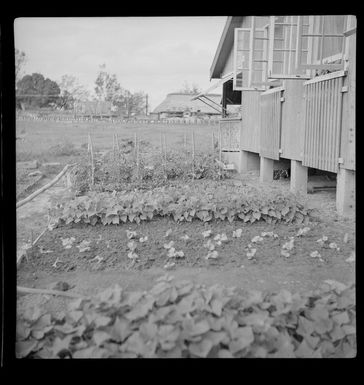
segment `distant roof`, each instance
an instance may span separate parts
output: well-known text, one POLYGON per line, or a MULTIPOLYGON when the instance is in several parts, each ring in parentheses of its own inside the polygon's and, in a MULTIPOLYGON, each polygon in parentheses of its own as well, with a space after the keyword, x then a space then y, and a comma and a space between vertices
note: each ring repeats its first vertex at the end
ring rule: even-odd
POLYGON ((234 29, 240 27, 244 16, 233 16, 228 17, 222 34, 214 57, 213 62, 210 69, 210 79, 220 78, 222 72, 228 55, 233 45, 234 41, 234 29))
MULTIPOLYGON (((153 113, 170 112, 182 112, 187 111, 196 112, 207 113, 219 114, 219 112, 199 100, 190 100, 193 96, 199 94, 174 93, 170 93, 163 102, 154 109, 153 113)), ((206 96, 210 99, 216 103, 220 105, 222 96, 219 94, 207 94, 206 96)))

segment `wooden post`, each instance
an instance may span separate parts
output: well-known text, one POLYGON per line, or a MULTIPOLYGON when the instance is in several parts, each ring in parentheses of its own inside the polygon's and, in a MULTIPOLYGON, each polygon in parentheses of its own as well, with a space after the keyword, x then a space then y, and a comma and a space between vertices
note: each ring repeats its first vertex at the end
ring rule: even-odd
POLYGON ((192 179, 194 179, 195 173, 195 146, 194 129, 192 129, 192 179))
POLYGON ((187 130, 185 125, 184 130, 184 147, 186 153, 187 151, 187 130))
POLYGON ((163 148, 162 133, 162 129, 160 132, 160 140, 161 152, 161 156, 163 160, 163 148))
POLYGON ((91 158, 91 181, 92 187, 94 184, 94 159, 93 144, 90 132, 88 136, 89 140, 89 146, 91 158))
POLYGON ((136 149, 136 158, 137 174, 137 179, 139 179, 140 172, 139 157, 139 136, 137 132, 136 134, 136 143, 135 141, 136 149))
POLYGON ((221 163, 222 159, 222 139, 221 126, 219 126, 219 160, 221 163))
POLYGON ((119 134, 115 133, 116 141, 116 147, 118 152, 118 156, 120 152, 119 140, 118 139, 118 135, 119 134))

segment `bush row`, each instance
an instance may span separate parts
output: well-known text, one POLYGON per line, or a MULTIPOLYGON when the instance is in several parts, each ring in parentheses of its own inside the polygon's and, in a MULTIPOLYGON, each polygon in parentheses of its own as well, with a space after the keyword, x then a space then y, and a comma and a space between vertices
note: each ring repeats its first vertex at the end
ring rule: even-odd
POLYGON ((206 222, 218 219, 233 221, 238 220, 250 223, 261 220, 271 223, 281 221, 299 223, 308 223, 310 211, 292 193, 270 195, 264 194, 257 189, 246 189, 241 187, 218 185, 195 184, 191 185, 168 186, 145 191, 119 192, 91 192, 83 196, 74 196, 61 202, 57 201, 53 204, 51 212, 58 223, 88 223, 92 225, 100 223, 104 225, 146 221, 158 217, 171 217, 178 222, 198 219, 206 222))

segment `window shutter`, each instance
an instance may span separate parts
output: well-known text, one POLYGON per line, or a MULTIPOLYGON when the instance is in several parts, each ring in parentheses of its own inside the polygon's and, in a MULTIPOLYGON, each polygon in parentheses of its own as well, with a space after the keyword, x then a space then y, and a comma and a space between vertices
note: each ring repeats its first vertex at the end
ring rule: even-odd
POLYGON ((307 40, 299 39, 300 34, 308 33, 309 24, 308 23, 308 16, 270 16, 269 33, 268 73, 268 79, 303 78, 309 78, 307 70, 297 65, 297 61, 303 57, 307 58, 309 50, 307 46, 307 40))
POLYGON ((345 37, 345 32, 347 25, 347 16, 343 15, 318 15, 309 17, 309 21, 308 30, 304 30, 303 17, 298 17, 298 33, 296 71, 305 70, 324 70, 335 71, 344 69, 345 37), (307 47, 307 55, 304 54, 304 47, 307 47))
POLYGON ((267 25, 268 17, 253 17, 251 19, 251 24, 249 28, 236 28, 234 38, 234 73, 233 84, 234 90, 253 89, 259 88, 264 90, 268 84, 272 84, 271 82, 267 83, 268 47, 269 38, 268 35, 269 23, 267 25))
POLYGON ((249 70, 249 62, 250 50, 249 48, 250 44, 250 40, 251 28, 236 28, 234 31, 234 52, 233 75, 233 90, 241 90, 245 87, 247 87, 248 74, 249 70))

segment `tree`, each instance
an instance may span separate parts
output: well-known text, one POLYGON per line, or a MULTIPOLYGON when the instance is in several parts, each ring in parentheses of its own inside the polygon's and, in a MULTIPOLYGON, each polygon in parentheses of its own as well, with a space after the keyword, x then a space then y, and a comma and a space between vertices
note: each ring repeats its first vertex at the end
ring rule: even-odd
POLYGON ((20 79, 22 74, 22 70, 27 59, 26 60, 26 56, 24 52, 19 50, 20 49, 15 49, 15 78, 16 84, 20 79))
POLYGON ((146 97, 144 93, 142 92, 138 92, 132 93, 128 91, 126 91, 125 96, 125 110, 128 117, 133 116, 131 115, 137 114, 144 113, 145 109, 146 97))
POLYGON ((183 93, 192 94, 196 94, 201 92, 200 88, 199 87, 196 83, 192 83, 191 87, 187 81, 184 81, 182 88, 179 92, 183 93))
POLYGON ((96 84, 95 91, 98 100, 105 101, 110 101, 113 105, 118 107, 120 112, 130 117, 132 115, 144 112, 145 106, 145 94, 142 92, 137 92, 133 93, 128 90, 122 88, 115 74, 109 74, 106 70, 105 63, 99 67, 99 71, 95 83, 96 84))
POLYGON ((105 70, 106 68, 105 64, 100 65, 98 74, 95 83, 96 84, 95 91, 98 100, 106 101, 110 101, 115 105, 120 107, 125 104, 124 97, 125 92, 120 85, 115 74, 111 75, 105 70))
POLYGON ((73 103, 76 101, 84 100, 89 98, 89 93, 83 85, 79 84, 78 80, 75 76, 66 74, 62 76, 61 80, 59 83, 60 91, 61 89, 60 96, 58 104, 62 107, 66 109, 73 107, 73 103))
POLYGON ((34 73, 31 75, 25 75, 22 79, 17 82, 17 98, 18 102, 23 104, 29 107, 47 107, 50 103, 54 103, 58 101, 60 93, 60 89, 57 83, 48 78, 45 79, 43 75, 38 73, 34 73))

